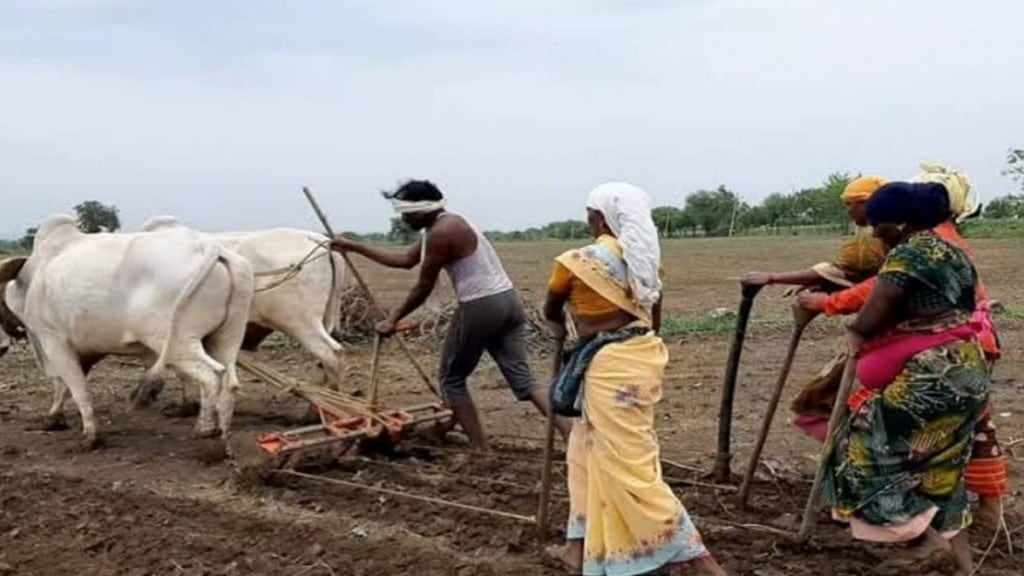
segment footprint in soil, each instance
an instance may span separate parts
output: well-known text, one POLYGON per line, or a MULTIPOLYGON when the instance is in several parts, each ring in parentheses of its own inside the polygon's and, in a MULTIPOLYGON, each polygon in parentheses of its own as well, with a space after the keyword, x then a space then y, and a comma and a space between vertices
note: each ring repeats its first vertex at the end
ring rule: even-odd
POLYGON ((160 410, 161 414, 169 418, 190 418, 199 415, 199 403, 196 401, 184 401, 186 402, 174 403, 163 406, 160 410))
POLYGON ((52 417, 47 415, 34 418, 25 425, 24 430, 31 432, 38 432, 43 431, 48 432, 69 430, 70 427, 64 415, 60 414, 52 417))

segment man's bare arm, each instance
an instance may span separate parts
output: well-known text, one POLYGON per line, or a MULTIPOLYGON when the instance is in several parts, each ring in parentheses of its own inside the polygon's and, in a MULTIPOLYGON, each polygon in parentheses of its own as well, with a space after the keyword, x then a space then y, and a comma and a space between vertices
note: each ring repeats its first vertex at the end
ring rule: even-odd
POLYGON ((384 250, 351 240, 339 237, 332 241, 332 248, 357 253, 379 264, 392 268, 411 269, 420 263, 421 247, 421 241, 417 242, 403 252, 384 250))
MULTIPOLYGON (((448 262, 453 249, 450 234, 443 230, 438 230, 427 235, 426 240, 426 254, 421 266, 417 281, 404 302, 388 319, 395 324, 421 306, 427 299, 433 290, 442 269, 448 262)), ((420 255, 417 253, 417 262, 420 255)))

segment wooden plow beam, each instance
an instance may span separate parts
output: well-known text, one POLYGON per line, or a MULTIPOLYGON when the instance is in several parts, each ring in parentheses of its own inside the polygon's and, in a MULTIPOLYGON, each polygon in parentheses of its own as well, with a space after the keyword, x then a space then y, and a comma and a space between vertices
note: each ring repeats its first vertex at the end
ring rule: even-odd
POLYGON ((271 460, 275 467, 294 466, 307 461, 337 460, 361 439, 381 439, 391 442, 399 441, 411 428, 425 423, 450 421, 453 412, 439 403, 427 403, 405 408, 387 408, 347 394, 292 379, 250 358, 239 358, 238 366, 265 383, 306 400, 316 408, 321 420, 319 424, 286 431, 272 432, 259 436, 258 443, 260 448, 271 460))

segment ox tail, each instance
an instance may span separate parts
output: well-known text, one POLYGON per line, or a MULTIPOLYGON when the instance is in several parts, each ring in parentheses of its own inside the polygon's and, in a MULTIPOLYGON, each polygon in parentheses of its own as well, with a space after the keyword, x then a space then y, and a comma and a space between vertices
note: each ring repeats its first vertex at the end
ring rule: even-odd
POLYGON ((227 269, 231 286, 224 320, 216 331, 221 350, 217 359, 226 364, 223 385, 232 392, 240 387, 236 370, 236 363, 240 349, 244 340, 255 290, 255 276, 250 262, 232 251, 221 248, 218 255, 227 269))
MULTIPOLYGON (((179 294, 174 304, 168 328, 162 348, 154 364, 147 370, 146 378, 150 380, 157 380, 166 369, 169 354, 174 335, 178 333, 181 319, 188 302, 221 258, 221 248, 211 244, 206 244, 204 253, 199 265, 187 284, 179 294)), ((223 366, 213 367, 218 372, 224 370, 223 366)))
POLYGON ((328 259, 331 266, 332 278, 330 290, 323 319, 323 324, 326 331, 333 336, 340 333, 342 296, 347 274, 347 268, 343 258, 328 248, 328 259))

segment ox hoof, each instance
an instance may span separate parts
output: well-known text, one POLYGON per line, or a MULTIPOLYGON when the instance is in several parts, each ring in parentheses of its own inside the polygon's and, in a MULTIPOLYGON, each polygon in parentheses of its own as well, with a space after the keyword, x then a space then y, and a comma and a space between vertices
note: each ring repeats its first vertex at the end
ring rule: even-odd
POLYGON ((197 439, 212 439, 220 437, 220 431, 215 427, 208 429, 204 429, 198 428, 193 431, 193 437, 197 439))
POLYGON ((138 410, 147 408, 155 402, 163 388, 164 384, 162 380, 155 380, 151 381, 143 380, 133 391, 130 396, 132 408, 138 410))
POLYGON ((103 438, 94 433, 95 434, 86 434, 80 439, 77 446, 77 450, 82 453, 94 451, 102 447, 104 443, 103 438))

